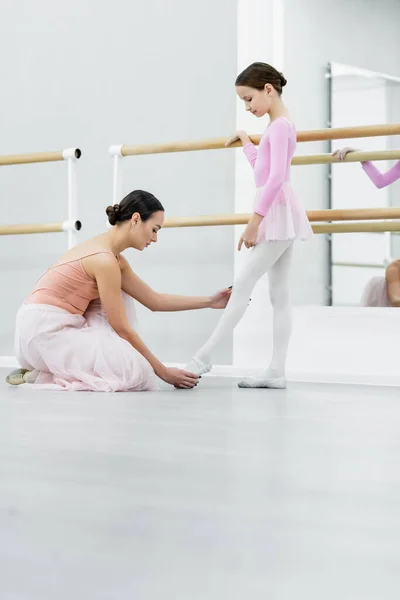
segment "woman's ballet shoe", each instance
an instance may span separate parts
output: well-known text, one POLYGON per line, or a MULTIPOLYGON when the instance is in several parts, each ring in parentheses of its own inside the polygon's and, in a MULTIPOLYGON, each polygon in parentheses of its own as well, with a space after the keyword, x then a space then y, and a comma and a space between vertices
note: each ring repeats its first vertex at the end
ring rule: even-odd
POLYGON ((20 368, 15 370, 8 374, 6 378, 6 382, 11 385, 20 385, 24 383, 26 383, 26 375, 30 373, 31 372, 25 369, 20 368))
POLYGON ((250 378, 243 380, 238 383, 238 387, 243 388, 257 388, 280 389, 286 389, 287 385, 287 381, 285 377, 281 377, 277 378, 271 379, 253 378, 250 378))

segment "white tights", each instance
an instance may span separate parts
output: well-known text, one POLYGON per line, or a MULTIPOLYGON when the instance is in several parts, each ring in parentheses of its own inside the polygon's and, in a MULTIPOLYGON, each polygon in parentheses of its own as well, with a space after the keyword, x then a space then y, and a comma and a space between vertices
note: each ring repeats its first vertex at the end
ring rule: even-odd
POLYGON ((233 330, 244 314, 254 287, 258 280, 267 272, 269 279, 269 290, 270 298, 273 308, 273 350, 271 363, 267 373, 269 377, 281 377, 285 375, 285 369, 288 346, 292 328, 292 320, 289 287, 289 278, 293 241, 277 241, 269 242, 265 241, 255 246, 233 284, 231 298, 219 322, 208 340, 196 354, 195 358, 204 364, 211 364, 213 351, 222 338, 233 330))

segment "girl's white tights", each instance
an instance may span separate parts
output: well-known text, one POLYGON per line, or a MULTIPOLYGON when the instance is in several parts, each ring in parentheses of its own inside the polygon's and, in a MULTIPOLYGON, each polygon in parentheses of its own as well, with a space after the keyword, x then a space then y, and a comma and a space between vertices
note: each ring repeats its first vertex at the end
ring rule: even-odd
MULTIPOLYGON (((243 316, 249 301, 252 290, 259 279, 267 272, 269 279, 269 289, 270 297, 273 308, 273 350, 271 363, 264 377, 269 380, 284 378, 287 352, 292 326, 292 321, 289 288, 289 277, 291 262, 293 241, 279 241, 269 242, 265 241, 255 246, 238 276, 234 281, 231 298, 219 322, 208 340, 185 368, 188 371, 201 374, 211 369, 213 351, 221 339, 232 331, 243 316)), ((255 387, 268 387, 258 385, 255 387)))

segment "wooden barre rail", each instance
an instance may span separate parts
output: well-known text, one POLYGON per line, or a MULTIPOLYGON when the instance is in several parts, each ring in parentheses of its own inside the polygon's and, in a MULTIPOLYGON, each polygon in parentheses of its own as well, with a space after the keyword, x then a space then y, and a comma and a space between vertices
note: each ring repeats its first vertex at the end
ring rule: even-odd
POLYGON ((74 230, 78 231, 81 229, 82 225, 80 221, 70 223, 66 222, 39 224, 6 225, 0 226, 0 235, 8 235, 33 234, 63 232, 74 230))
POLYGON ((318 234, 341 233, 359 233, 363 232, 368 233, 391 232, 400 232, 400 221, 384 221, 382 222, 340 223, 317 224, 312 226, 314 233, 318 234))
POLYGON ((394 149, 396 150, 359 152, 351 152, 346 156, 344 161, 340 161, 337 157, 330 154, 295 156, 292 160, 292 165, 295 166, 337 163, 341 163, 345 162, 349 163, 354 162, 375 161, 396 160, 400 160, 400 149, 394 149))
MULTIPOLYGON (((388 124, 355 127, 331 128, 318 130, 302 131, 297 133, 297 142, 324 141, 342 139, 383 136, 400 134, 400 123, 388 124)), ((221 149, 225 148, 225 143, 230 138, 224 137, 192 141, 185 141, 160 144, 134 145, 122 145, 121 152, 122 156, 142 155, 164 153, 183 152, 205 150, 221 149)), ((259 134, 250 136, 251 141, 255 144, 258 145, 262 136, 259 134)), ((242 146, 240 141, 231 145, 230 148, 238 147, 242 146)))
MULTIPOLYGON (((39 163, 63 161, 66 159, 65 151, 53 151, 32 153, 11 155, 4 155, 0 156, 0 166, 5 166, 26 164, 39 163)), ((76 148, 77 149, 73 149, 73 154, 74 158, 79 159, 81 156, 81 150, 76 148)))
MULTIPOLYGON (((314 233, 339 233, 362 232, 385 232, 389 231, 400 232, 400 220, 393 221, 383 220, 382 221, 333 223, 319 223, 313 226, 314 233)), ((238 214, 236 215, 219 215, 218 220, 212 215, 201 217, 181 217, 166 219, 163 228, 172 228, 202 226, 232 225, 247 224, 250 214, 238 214)), ((82 225, 79 220, 67 227, 68 222, 41 224, 29 224, 0 226, 0 235, 40 234, 45 233, 63 232, 73 229, 80 230, 82 225)), ((371 218, 387 218, 380 216, 380 211, 385 211, 391 216, 400 218, 400 208, 394 209, 361 209, 347 212, 361 213, 365 210, 365 217, 361 214, 357 219, 368 218, 367 214, 376 216, 371 218)), ((310 221, 320 221, 317 217, 323 213, 337 213, 336 220, 342 220, 346 217, 339 214, 347 211, 312 211, 308 213, 310 221)), ((329 220, 333 220, 333 215, 329 214, 329 220)), ((346 218, 351 219, 351 213, 346 218)))
MULTIPOLYGON (((400 232, 400 220, 394 221, 380 221, 358 222, 330 223, 318 223, 311 226, 315 234, 341 233, 375 232, 400 232)), ((173 223, 169 223, 167 219, 163 226, 167 228, 176 227, 195 226, 193 225, 185 225, 173 223)), ((238 222, 233 219, 229 222, 219 223, 224 225, 246 224, 248 219, 243 219, 238 222)), ((216 223, 209 223, 205 222, 201 225, 216 225, 216 223)), ((238 217, 243 216, 247 217, 250 215, 237 215, 238 217)))
MULTIPOLYGON (((352 209, 335 209, 307 211, 307 215, 310 222, 333 221, 364 221, 377 219, 381 220, 390 219, 400 219, 400 208, 394 207, 392 208, 352 209)), ((172 217, 165 220, 163 228, 171 228, 207 226, 242 225, 247 224, 251 215, 248 213, 239 213, 228 215, 207 215, 187 217, 172 217)))

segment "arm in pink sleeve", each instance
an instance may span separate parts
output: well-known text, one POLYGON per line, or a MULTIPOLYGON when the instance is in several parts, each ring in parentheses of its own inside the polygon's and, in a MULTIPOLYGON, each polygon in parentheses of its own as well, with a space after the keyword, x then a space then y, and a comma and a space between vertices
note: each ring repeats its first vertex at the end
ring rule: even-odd
POLYGON ((400 160, 390 169, 385 173, 382 174, 371 162, 367 161, 362 163, 362 167, 376 187, 380 189, 385 187, 391 184, 395 181, 400 178, 400 160))
POLYGON ((252 168, 254 168, 255 162, 257 158, 257 150, 253 143, 249 142, 243 146, 243 150, 246 157, 252 168))
POLYGON ((287 159, 289 142, 290 126, 284 119, 278 119, 270 128, 269 138, 270 146, 270 170, 268 179, 256 206, 254 212, 262 216, 266 215, 270 207, 280 191, 284 183, 287 166, 287 159))

